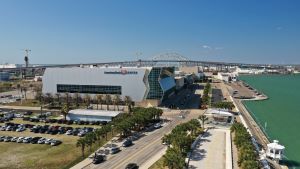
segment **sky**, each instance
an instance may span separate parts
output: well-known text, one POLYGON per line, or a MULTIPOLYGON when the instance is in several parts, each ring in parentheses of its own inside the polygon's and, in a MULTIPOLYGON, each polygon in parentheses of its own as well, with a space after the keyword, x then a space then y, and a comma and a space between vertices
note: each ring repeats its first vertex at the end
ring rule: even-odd
POLYGON ((191 60, 208 61, 218 61, 246 63, 300 64, 300 0, 167 0, 46 0, 0 0, 0 63, 24 63, 24 49, 31 49, 28 62, 35 64, 86 63, 116 61, 124 61, 142 59, 149 59, 158 54, 169 52, 176 52, 191 60))

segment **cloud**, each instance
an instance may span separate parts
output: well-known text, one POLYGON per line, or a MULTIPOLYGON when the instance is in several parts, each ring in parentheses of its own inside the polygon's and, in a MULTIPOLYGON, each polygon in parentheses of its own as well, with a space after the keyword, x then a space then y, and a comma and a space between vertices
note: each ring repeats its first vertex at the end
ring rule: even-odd
POLYGON ((207 45, 202 45, 203 50, 204 49, 213 50, 222 50, 225 48, 223 47, 215 47, 207 45))
POLYGON ((211 49, 213 48, 207 45, 202 45, 202 48, 207 49, 211 49))

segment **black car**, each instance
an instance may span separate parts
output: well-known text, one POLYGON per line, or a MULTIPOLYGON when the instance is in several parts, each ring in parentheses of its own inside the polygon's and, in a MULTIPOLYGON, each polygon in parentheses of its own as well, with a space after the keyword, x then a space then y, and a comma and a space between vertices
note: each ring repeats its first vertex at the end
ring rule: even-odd
POLYGON ((123 142, 122 146, 124 147, 128 147, 132 145, 132 143, 133 145, 132 140, 127 139, 127 140, 123 142))
POLYGON ((104 156, 102 155, 96 155, 93 160, 93 164, 98 164, 104 161, 104 156))
POLYGON ((124 168, 127 169, 137 169, 140 167, 135 163, 130 163, 124 168))
POLYGON ((29 142, 32 144, 37 144, 38 140, 42 138, 43 137, 36 137, 32 138, 33 139, 29 142))

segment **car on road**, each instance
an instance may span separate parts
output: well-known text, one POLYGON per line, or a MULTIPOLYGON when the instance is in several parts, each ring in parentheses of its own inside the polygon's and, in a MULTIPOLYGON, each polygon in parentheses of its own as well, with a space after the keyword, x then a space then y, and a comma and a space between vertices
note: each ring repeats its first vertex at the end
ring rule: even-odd
POLYGON ((125 169, 137 169, 140 167, 135 163, 130 163, 126 165, 125 169))
POLYGON ((94 164, 98 164, 104 161, 104 155, 96 155, 94 158, 92 163, 94 164))
POLYGON ((154 123, 154 128, 157 129, 161 127, 161 123, 156 123, 155 125, 154 123))
POLYGON ((124 141, 122 145, 124 147, 128 147, 132 145, 133 145, 133 144, 132 140, 127 139, 127 140, 124 141))
POLYGON ((119 147, 112 147, 111 150, 111 154, 115 154, 121 151, 119 147))

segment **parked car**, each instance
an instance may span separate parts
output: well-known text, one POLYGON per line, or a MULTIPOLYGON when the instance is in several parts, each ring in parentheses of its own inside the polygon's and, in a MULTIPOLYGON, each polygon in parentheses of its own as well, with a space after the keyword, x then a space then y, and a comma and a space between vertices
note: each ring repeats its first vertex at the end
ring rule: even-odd
POLYGON ((0 136, 0 142, 4 141, 5 136, 0 136))
POLYGON ((45 144, 52 144, 50 143, 54 140, 52 139, 47 139, 45 142, 45 144))
POLYGON ((32 139, 32 137, 26 137, 23 139, 23 143, 30 143, 32 139))
POLYGON ((126 165, 125 169, 137 169, 140 167, 135 163, 130 163, 126 165))
POLYGON ((6 142, 11 142, 12 137, 10 136, 6 136, 3 141, 6 142))
POLYGON ((50 144, 52 146, 56 146, 62 143, 60 140, 52 140, 50 144))
POLYGON ((122 145, 124 147, 128 147, 132 145, 133 143, 131 142, 133 141, 128 139, 124 141, 122 145))
POLYGON ((73 134, 73 130, 66 130, 68 131, 64 134, 68 135, 72 135, 73 134))
POLYGON ((41 139, 43 137, 36 137, 32 138, 33 139, 29 142, 32 144, 37 144, 40 138, 41 139))
POLYGON ((121 151, 119 147, 112 147, 111 150, 111 154, 115 154, 121 151))
POLYGON ((104 161, 104 155, 96 155, 94 158, 92 163, 94 164, 98 164, 104 161))
POLYGON ((23 143, 23 141, 24 137, 19 137, 17 141, 17 143, 23 143))
POLYGON ((18 139, 18 137, 13 137, 11 140, 11 142, 16 142, 18 139))
POLYGON ((40 144, 45 144, 45 141, 48 139, 44 138, 40 138, 37 143, 40 144))

